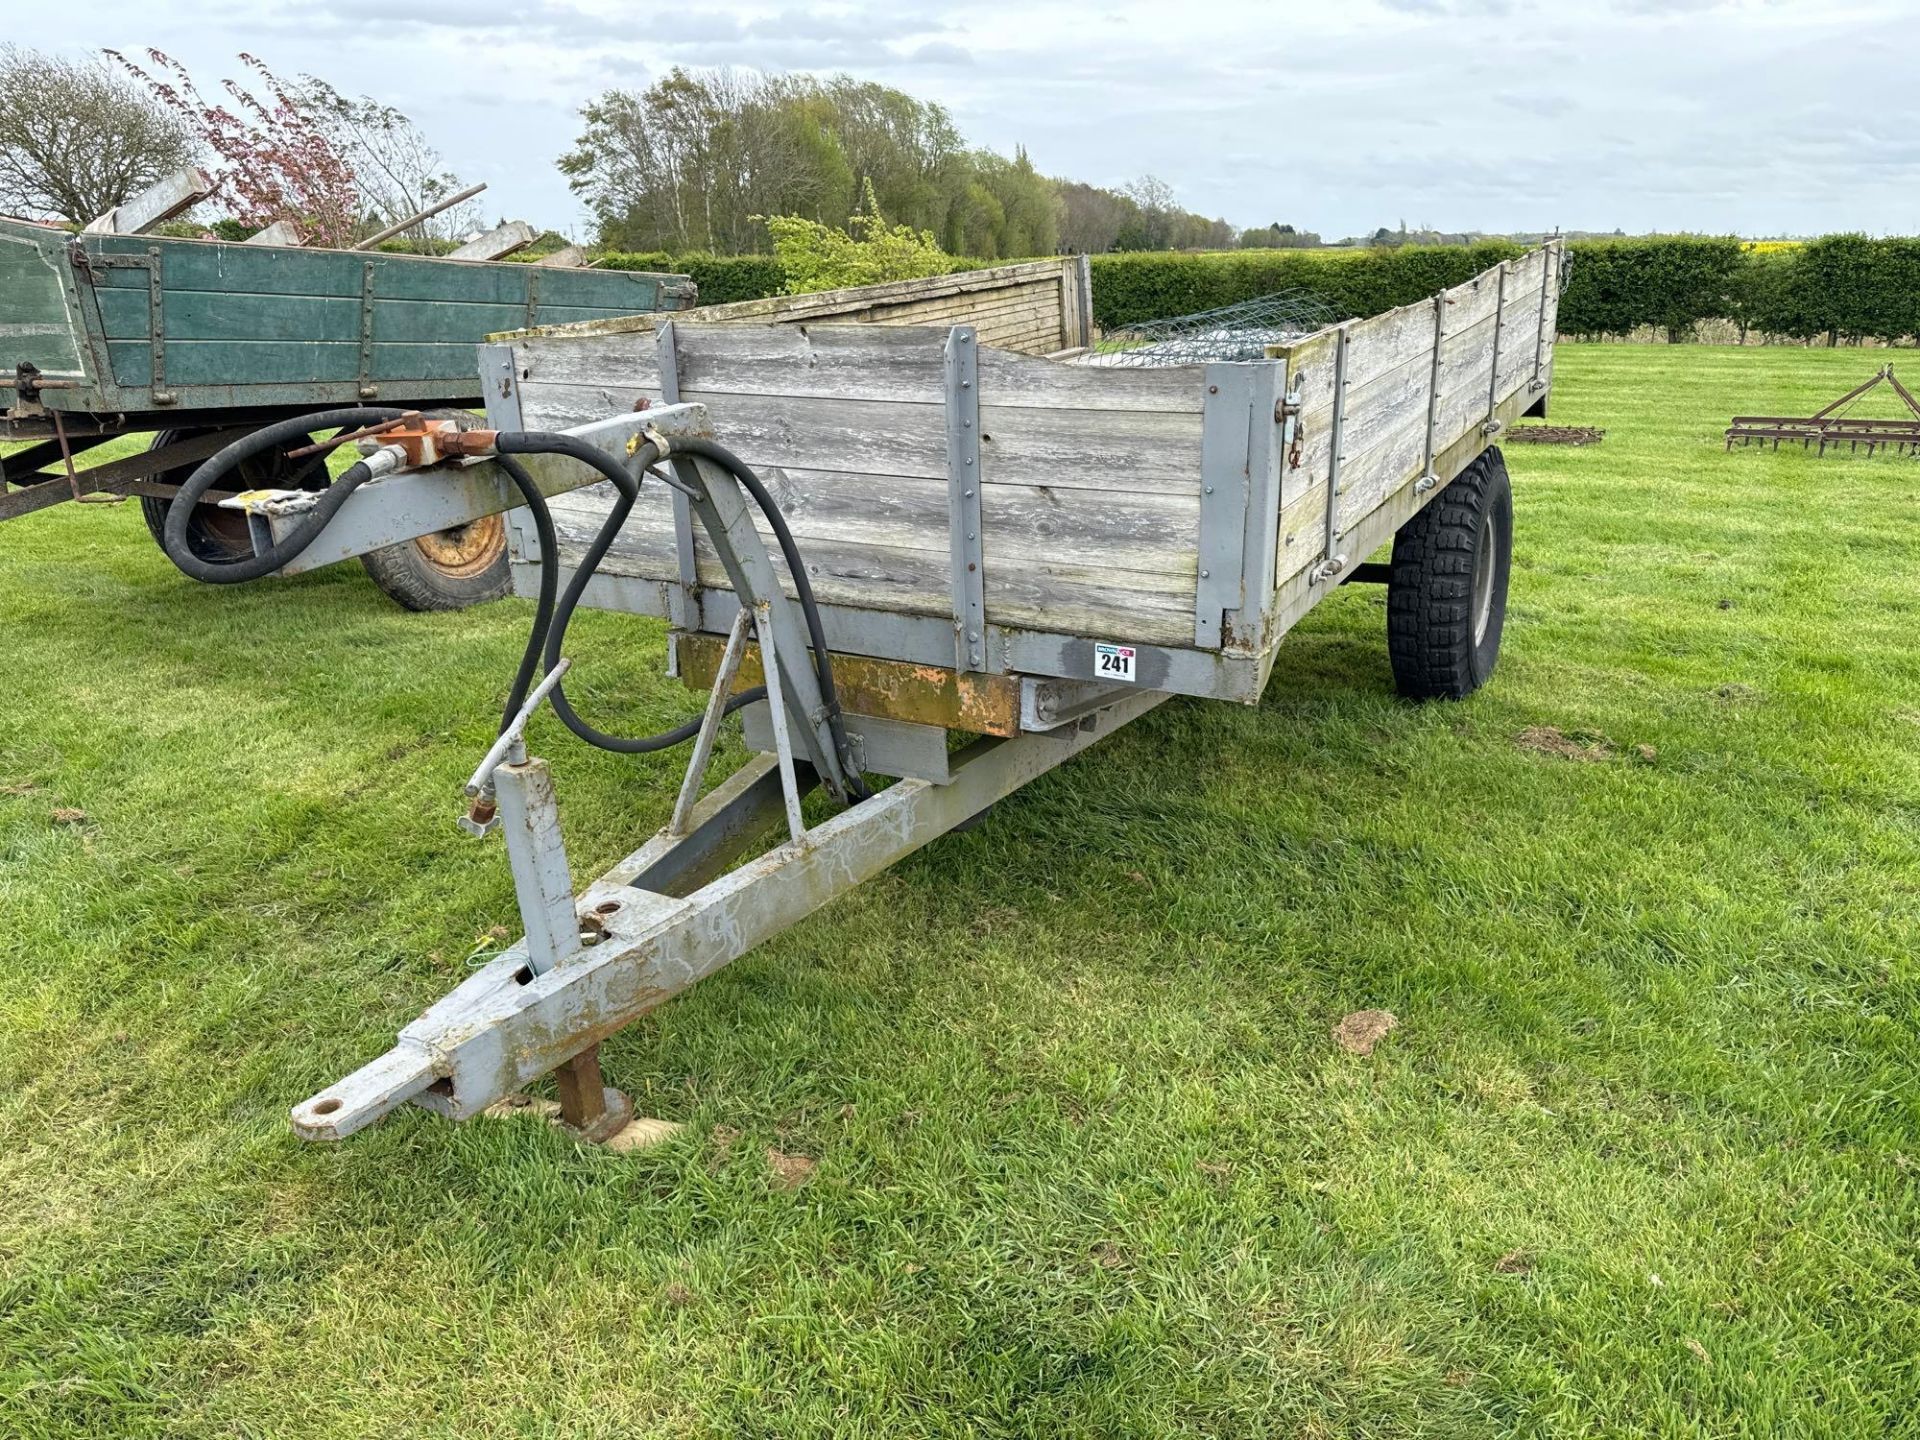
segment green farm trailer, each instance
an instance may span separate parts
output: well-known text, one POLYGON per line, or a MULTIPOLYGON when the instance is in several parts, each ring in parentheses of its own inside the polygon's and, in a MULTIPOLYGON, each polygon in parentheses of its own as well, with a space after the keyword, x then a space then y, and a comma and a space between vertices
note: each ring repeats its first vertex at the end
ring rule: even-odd
MULTIPOLYGON (((0 439, 21 446, 0 458, 0 521, 66 501, 101 502, 136 498, 157 541, 178 485, 206 458, 265 425, 338 407, 374 404, 424 410, 475 410, 483 404, 473 347, 491 332, 691 308, 697 292, 689 277, 109 234, 76 234, 29 222, 0 220, 0 439), (90 465, 90 451, 126 436, 150 436, 142 451, 90 465)), ((510 584, 506 531, 498 515, 489 515, 361 557, 385 591, 412 608, 450 608, 505 593, 510 584)), ((192 515, 187 538, 196 556, 216 562, 253 553, 247 513, 218 504, 232 491, 211 494, 192 515)), ((299 455, 297 445, 249 461, 242 475, 250 488, 314 490, 329 481, 325 454, 299 455)))

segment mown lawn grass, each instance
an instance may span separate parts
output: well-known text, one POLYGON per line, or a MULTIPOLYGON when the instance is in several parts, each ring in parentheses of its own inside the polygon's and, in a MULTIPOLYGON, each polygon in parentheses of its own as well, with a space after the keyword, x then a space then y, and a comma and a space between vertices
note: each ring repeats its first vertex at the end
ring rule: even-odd
MULTIPOLYGON (((401 614, 355 568, 225 592, 185 584, 147 541, 132 510, 46 512, 0 534, 0 1433, 22 1436, 1238 1435, 1871 1435, 1915 1432, 1920 872, 1920 464, 1720 451, 1730 413, 1810 411, 1871 371, 1860 352, 1563 346, 1554 419, 1609 428, 1596 449, 1512 448, 1519 535, 1505 654, 1493 685, 1464 705, 1410 708, 1391 697, 1379 591, 1344 591, 1291 636, 1258 709, 1176 701, 632 1028, 605 1049, 609 1074, 685 1138, 637 1156, 582 1150, 530 1120, 450 1125, 412 1111, 333 1149, 292 1141, 285 1109, 369 1057, 517 922, 501 853, 455 831, 459 783, 483 747, 528 615, 517 601, 454 617, 401 614), (1401 1020, 1367 1059, 1337 1049, 1330 1027, 1365 1006, 1401 1020), (797 1190, 773 1182, 767 1148, 819 1162, 797 1190)), ((577 875, 607 865, 665 815, 675 770, 584 750, 543 718, 534 741, 556 764, 577 875)), ((595 711, 638 728, 694 709, 660 671, 657 625, 591 615, 574 646, 595 711)))

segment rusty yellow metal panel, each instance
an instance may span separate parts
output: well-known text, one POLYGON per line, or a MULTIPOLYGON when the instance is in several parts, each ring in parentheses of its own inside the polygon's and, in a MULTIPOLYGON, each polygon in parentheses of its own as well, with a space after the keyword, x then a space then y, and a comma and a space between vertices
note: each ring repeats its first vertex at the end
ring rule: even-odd
MULTIPOLYGON (((1019 734, 1020 682, 1014 675, 961 674, 949 669, 835 653, 832 658, 833 677, 842 707, 850 713, 1005 737, 1019 734)), ((678 673, 690 689, 709 689, 714 682, 726 641, 721 637, 702 634, 681 634, 675 637, 678 673)), ((736 692, 763 684, 764 677, 758 645, 748 645, 735 684, 736 692)))

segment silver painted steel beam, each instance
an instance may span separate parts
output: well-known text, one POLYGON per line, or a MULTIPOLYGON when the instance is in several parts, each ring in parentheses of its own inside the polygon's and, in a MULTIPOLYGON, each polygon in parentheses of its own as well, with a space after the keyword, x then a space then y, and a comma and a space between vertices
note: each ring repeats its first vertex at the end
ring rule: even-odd
MULTIPOLYGON (((655 842, 604 877, 579 897, 578 912, 593 916, 604 937, 539 975, 532 972, 523 942, 496 959, 402 1030, 394 1050, 292 1109, 292 1128, 304 1140, 337 1140, 371 1124, 410 1101, 456 1121, 466 1119, 577 1055, 827 903, 1158 705, 1167 695, 1143 690, 1056 733, 976 742, 956 756, 951 784, 904 780, 680 898, 634 887, 637 864, 657 868, 680 841, 655 842)), ((757 795, 764 814, 768 768, 762 763, 743 788, 724 785, 700 805, 697 820, 727 824, 726 810, 757 795)))
MULTIPOLYGON (((519 492, 496 462, 481 460, 393 474, 364 484, 350 496, 319 537, 279 573, 297 574, 524 505, 519 492)), ((563 432, 587 441, 619 461, 628 459, 627 444, 649 427, 665 425, 669 434, 685 425, 691 433, 710 434, 704 406, 690 405, 617 416, 563 432)), ((517 455, 544 495, 553 496, 604 480, 598 471, 578 460, 556 455, 517 455)), ((300 527, 301 515, 269 518, 276 544, 300 527)))

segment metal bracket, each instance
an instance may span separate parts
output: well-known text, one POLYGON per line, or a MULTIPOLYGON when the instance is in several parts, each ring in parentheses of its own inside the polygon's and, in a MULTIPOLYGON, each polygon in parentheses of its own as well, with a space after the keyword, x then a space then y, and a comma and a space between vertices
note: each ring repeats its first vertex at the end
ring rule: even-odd
POLYGON ((242 511, 246 517, 250 542, 255 556, 271 550, 275 542, 273 520, 286 520, 312 510, 318 503, 319 495, 315 492, 267 488, 240 492, 217 501, 217 507, 242 511))
POLYGON ((363 401, 378 398, 378 387, 373 382, 375 261, 365 260, 362 269, 360 320, 360 342, 358 372, 358 395, 363 401))
POLYGON ((171 406, 177 398, 168 388, 166 380, 166 352, 162 252, 157 246, 148 248, 149 319, 151 328, 151 377, 154 404, 171 406))
POLYGON ((1283 426, 1282 437, 1282 452, 1286 457, 1288 469, 1297 468, 1305 435, 1303 407, 1304 372, 1296 372, 1290 376, 1288 389, 1275 407, 1275 421, 1283 426))
POLYGON ((1445 307, 1451 303, 1443 290, 1433 297, 1434 315, 1434 335, 1429 380, 1429 396, 1421 472, 1415 493, 1438 483, 1434 468, 1436 445, 1436 433, 1440 400, 1439 384, 1445 335, 1445 307))
POLYGON ((74 266, 85 272, 118 269, 137 269, 146 271, 148 284, 150 379, 153 403, 164 406, 174 404, 178 396, 167 388, 164 297, 162 252, 158 246, 149 246, 144 254, 91 254, 76 240, 70 250, 74 266))
POLYGON ((956 669, 964 673, 988 670, 984 594, 981 490, 983 478, 980 445, 977 335, 973 327, 952 327, 945 348, 945 386, 951 579, 956 669))
POLYGON ((538 322, 539 295, 543 270, 538 265, 529 265, 525 267, 527 271, 525 313, 526 328, 533 329, 538 322))
POLYGON ((768 712, 779 770, 790 836, 797 843, 806 833, 789 724, 790 719, 781 672, 780 655, 768 602, 763 600, 756 603, 752 612, 753 623, 762 654, 768 704, 768 712))
POLYGON ((1492 436, 1502 428, 1497 416, 1506 288, 1510 262, 1502 262, 1498 268, 1495 319, 1488 400, 1488 418, 1482 427, 1483 435, 1492 436))
MULTIPOLYGON (((525 429, 517 364, 511 344, 485 343, 478 347, 478 363, 487 427, 496 431, 525 429)), ((541 558, 536 531, 529 512, 516 504, 505 511, 505 522, 509 533, 511 558, 515 562, 538 562, 541 558)), ((516 575, 516 589, 520 582, 516 575)))
POLYGON ((716 676, 672 816, 667 827, 667 834, 678 837, 685 836, 710 762, 727 702, 732 694, 753 620, 752 613, 743 607, 736 615, 716 676))
POLYGON ((1541 250, 1541 263, 1542 271, 1536 329, 1536 348, 1532 378, 1528 386, 1529 392, 1538 392, 1546 387, 1541 375, 1544 365, 1545 342, 1546 336, 1548 287, 1556 266, 1555 258, 1558 248, 1557 243, 1551 242, 1541 250))
POLYGON ((1341 536, 1338 521, 1343 461, 1344 419, 1347 392, 1350 384, 1347 376, 1350 339, 1349 327, 1342 325, 1337 331, 1330 428, 1330 453, 1322 563, 1309 572, 1309 584, 1318 583, 1339 574, 1346 564, 1346 558, 1336 552, 1341 536))
MULTIPOLYGON (((770 693, 777 682, 809 763, 835 797, 844 801, 848 794, 846 778, 851 758, 839 756, 813 664, 809 661, 809 637, 796 606, 786 595, 765 544, 752 519, 747 498, 737 480, 722 468, 696 458, 691 465, 700 490, 691 502, 743 607, 765 605, 774 642, 770 646, 762 636, 763 657, 770 693)), ((703 406, 679 406, 671 426, 681 434, 708 434, 703 406)), ((672 432, 650 427, 646 434, 663 442, 671 456, 672 432)))
POLYGON ((1243 565, 1250 507, 1254 366, 1218 363, 1205 367, 1206 391, 1202 423, 1201 489, 1195 611, 1195 645, 1216 649, 1223 644, 1226 612, 1239 611, 1245 603, 1243 565))
POLYGON ((1134 685, 1026 676, 1021 679, 1019 724, 1022 732, 1047 732, 1069 725, 1108 705, 1134 689, 1134 685))

